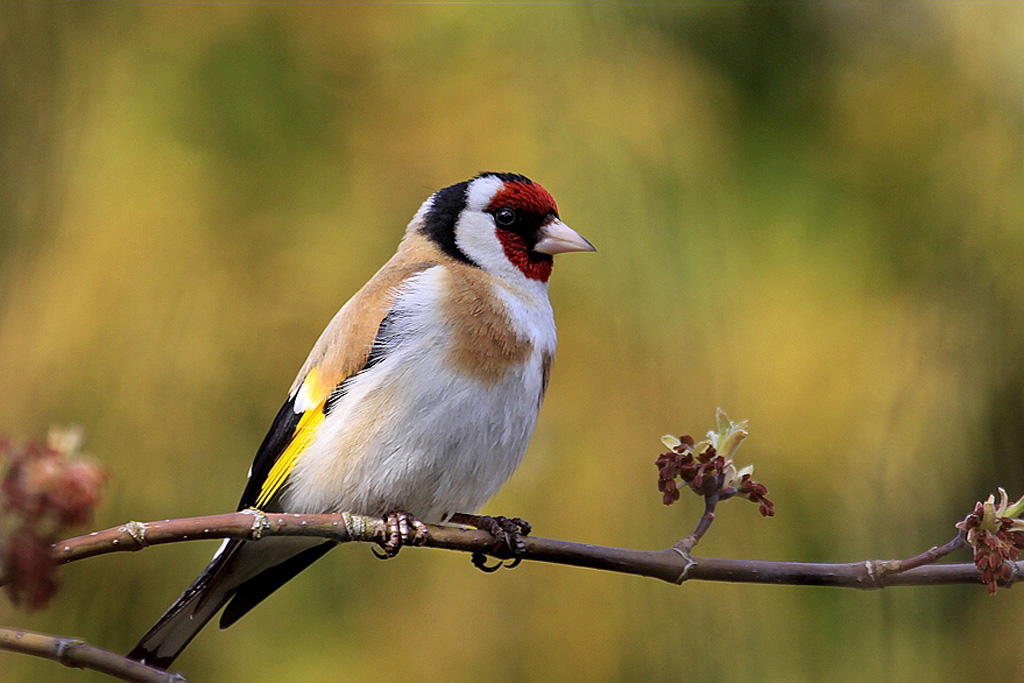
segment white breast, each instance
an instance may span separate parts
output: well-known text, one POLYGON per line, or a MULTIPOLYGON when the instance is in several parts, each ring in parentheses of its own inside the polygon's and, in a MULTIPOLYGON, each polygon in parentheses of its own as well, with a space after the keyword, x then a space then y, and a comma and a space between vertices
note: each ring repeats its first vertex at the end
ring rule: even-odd
POLYGON ((509 478, 521 460, 535 427, 544 378, 544 359, 555 354, 556 334, 546 284, 530 282, 526 287, 499 287, 497 293, 517 333, 532 343, 526 361, 509 369, 501 379, 487 383, 458 371, 445 361, 451 340, 450 324, 440 315, 445 273, 439 265, 410 278, 395 301, 395 327, 402 340, 379 363, 350 381, 347 393, 327 416, 314 441, 300 457, 283 493, 284 510, 299 512, 349 511, 378 516, 399 508, 427 522, 437 522, 451 512, 475 513, 509 478))

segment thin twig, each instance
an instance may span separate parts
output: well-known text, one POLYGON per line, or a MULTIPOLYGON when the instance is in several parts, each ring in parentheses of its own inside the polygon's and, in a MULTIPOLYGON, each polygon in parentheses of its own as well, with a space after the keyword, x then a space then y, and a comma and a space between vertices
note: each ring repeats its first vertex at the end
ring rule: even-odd
POLYGON ((688 556, 693 549, 710 528, 715 518, 715 511, 719 498, 718 492, 704 495, 705 509, 693 531, 685 537, 672 546, 682 553, 688 556))
POLYGON ((7 650, 53 660, 69 667, 91 669, 122 680, 140 683, 187 683, 187 679, 179 674, 167 672, 129 659, 122 655, 89 645, 80 640, 53 636, 20 630, 0 628, 0 650, 7 650))
MULTIPOLYGON (((570 565, 657 578, 674 584, 689 579, 750 583, 816 585, 869 589, 900 585, 924 585, 981 583, 981 576, 974 564, 926 564, 957 548, 955 540, 908 560, 872 560, 849 563, 813 563, 711 558, 688 558, 673 548, 653 551, 616 548, 527 536, 524 560, 570 565)), ((387 529, 380 519, 345 513, 301 515, 247 511, 236 513, 144 523, 134 522, 59 542, 52 547, 58 562, 65 563, 112 552, 139 550, 148 546, 182 541, 228 537, 253 541, 266 536, 319 536, 341 542, 382 542, 387 529)), ((430 535, 425 546, 489 555, 496 540, 485 531, 447 526, 426 525, 430 535)), ((1024 563, 1018 563, 1014 576, 1024 576, 1024 563)))
POLYGON ((936 562, 947 555, 965 546, 966 542, 965 537, 965 532, 960 531, 952 540, 941 546, 934 546, 928 550, 916 556, 901 561, 898 571, 905 571, 936 562))

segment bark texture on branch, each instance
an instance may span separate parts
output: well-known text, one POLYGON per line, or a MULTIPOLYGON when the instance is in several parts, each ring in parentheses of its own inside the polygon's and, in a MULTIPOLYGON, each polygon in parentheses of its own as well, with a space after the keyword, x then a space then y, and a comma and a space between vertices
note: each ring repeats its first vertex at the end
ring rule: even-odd
MULTIPOLYGON (((935 549, 909 560, 870 560, 847 563, 814 563, 691 557, 681 549, 637 550, 601 546, 527 536, 524 559, 645 576, 675 583, 691 580, 770 584, 810 585, 871 589, 889 586, 983 583, 975 564, 920 564, 919 558, 935 549)), ((303 515, 246 511, 218 515, 143 523, 133 522, 53 544, 53 550, 59 562, 65 563, 112 552, 135 551, 153 545, 199 539, 232 538, 253 540, 272 535, 325 537, 340 542, 382 543, 387 531, 382 520, 348 513, 303 515)), ((425 546, 466 552, 493 554, 494 538, 487 532, 459 527, 428 525, 429 537, 425 546)), ((1024 563, 1016 563, 1011 582, 1024 573, 1024 563)))
POLYGON ((15 629, 0 628, 0 650, 7 650, 53 660, 71 668, 82 668, 94 670, 122 680, 138 683, 187 683, 187 679, 179 674, 171 673, 131 660, 120 654, 97 648, 74 638, 58 637, 15 629))

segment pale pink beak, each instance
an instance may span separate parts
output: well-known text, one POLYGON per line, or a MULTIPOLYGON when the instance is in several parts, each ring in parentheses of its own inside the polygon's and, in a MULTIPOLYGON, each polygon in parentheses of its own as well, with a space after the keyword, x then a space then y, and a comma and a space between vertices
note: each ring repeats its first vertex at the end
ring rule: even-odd
POLYGON ((556 218, 540 228, 541 239, 534 246, 533 251, 551 255, 569 252, 593 252, 597 249, 587 240, 578 233, 556 218))

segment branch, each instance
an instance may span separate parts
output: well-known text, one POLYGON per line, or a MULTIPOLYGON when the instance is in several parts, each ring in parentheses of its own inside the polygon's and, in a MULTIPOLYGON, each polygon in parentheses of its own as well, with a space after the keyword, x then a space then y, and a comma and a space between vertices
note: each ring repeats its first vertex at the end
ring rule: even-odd
MULTIPOLYGON (((663 436, 667 450, 657 457, 658 489, 666 506, 677 501, 685 489, 703 498, 704 511, 692 532, 667 549, 651 551, 616 548, 533 537, 517 538, 512 568, 524 559, 657 578, 677 585, 689 580, 768 584, 810 585, 873 589, 899 585, 985 584, 990 593, 1021 580, 1024 570, 1024 508, 1024 497, 1011 504, 1005 491, 976 504, 974 511, 956 525, 959 533, 947 543, 903 560, 868 560, 850 563, 814 563, 691 557, 692 551, 712 526, 719 504, 736 496, 757 504, 762 517, 775 514, 766 486, 752 479, 753 465, 737 469, 732 458, 747 435, 747 422, 734 423, 719 409, 715 429, 699 442, 689 436, 663 436), (974 563, 936 564, 949 553, 968 547, 973 550, 974 563)), ((266 536, 312 536, 343 543, 360 542, 380 544, 391 557, 394 542, 383 519, 347 513, 301 515, 250 510, 227 514, 143 523, 135 522, 54 543, 68 525, 85 523, 90 517, 105 477, 99 468, 79 455, 81 432, 52 432, 45 445, 32 443, 17 448, 0 438, 0 512, 8 517, 6 527, 16 531, 0 545, 0 587, 6 585, 13 600, 34 608, 43 607, 57 589, 56 565, 113 552, 136 551, 149 546, 192 540, 223 538, 257 541, 266 536)), ((71 667, 89 668, 127 681, 185 683, 185 679, 76 640, 0 628, 0 648, 51 659, 71 667)), ((510 560, 511 544, 486 531, 451 525, 418 525, 415 544, 472 553, 474 566, 492 572, 502 565, 486 566, 484 555, 510 560)), ((530 526, 515 519, 524 534, 530 526)))
POLYGON ((79 640, 57 637, 14 629, 0 628, 0 650, 7 650, 53 660, 71 668, 82 668, 94 670, 122 680, 140 683, 187 683, 187 679, 180 675, 171 673, 145 665, 116 653, 94 647, 79 640))
MULTIPOLYGON (((523 559, 650 577, 678 584, 691 580, 770 584, 813 585, 870 589, 901 585, 983 584, 983 577, 974 564, 927 564, 964 545, 961 537, 907 560, 870 560, 847 563, 815 563, 692 557, 679 547, 653 551, 625 549, 526 536, 526 551, 523 559)), ((352 542, 382 543, 387 537, 383 520, 348 513, 299 515, 280 513, 267 514, 251 510, 235 513, 143 523, 134 522, 62 541, 51 546, 55 559, 61 564, 113 552, 136 551, 149 546, 184 541, 227 537, 254 541, 267 536, 310 536, 327 538, 341 543, 352 542)), ((495 538, 485 531, 448 526, 426 525, 429 533, 425 546, 474 553, 494 554, 495 538)), ((1008 586, 1024 575, 1024 562, 1015 562, 1010 576, 1002 582, 1008 586)))

